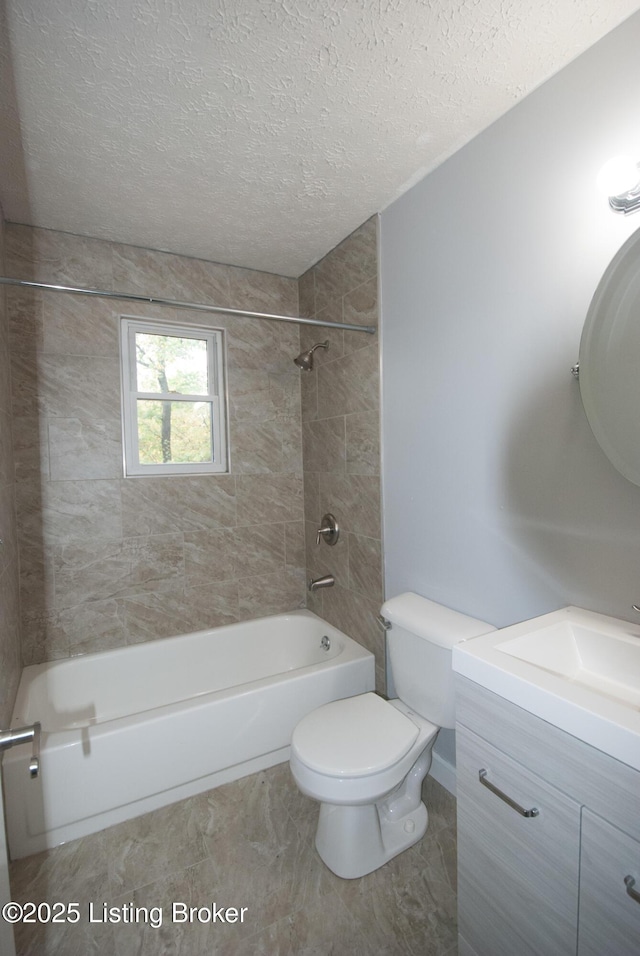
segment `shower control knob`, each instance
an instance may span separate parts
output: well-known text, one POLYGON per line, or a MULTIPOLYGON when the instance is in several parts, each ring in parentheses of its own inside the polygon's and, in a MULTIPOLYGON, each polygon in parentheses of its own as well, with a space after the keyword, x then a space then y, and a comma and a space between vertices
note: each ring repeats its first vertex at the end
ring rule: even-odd
POLYGON ((318 546, 323 538, 325 543, 332 546, 337 543, 340 533, 338 524, 334 516, 327 512, 322 518, 320 527, 317 532, 316 539, 316 543, 318 546))

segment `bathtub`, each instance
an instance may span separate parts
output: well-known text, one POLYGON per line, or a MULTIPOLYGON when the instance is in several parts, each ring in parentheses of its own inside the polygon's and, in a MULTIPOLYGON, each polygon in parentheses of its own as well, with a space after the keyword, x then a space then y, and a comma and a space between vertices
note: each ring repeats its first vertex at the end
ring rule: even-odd
POLYGON ((289 613, 70 659, 24 668, 15 704, 12 727, 42 722, 40 775, 29 777, 30 743, 17 746, 4 754, 3 773, 10 854, 15 859, 49 848, 287 760, 291 733, 302 716, 323 703, 374 689, 374 655, 308 610, 289 613))

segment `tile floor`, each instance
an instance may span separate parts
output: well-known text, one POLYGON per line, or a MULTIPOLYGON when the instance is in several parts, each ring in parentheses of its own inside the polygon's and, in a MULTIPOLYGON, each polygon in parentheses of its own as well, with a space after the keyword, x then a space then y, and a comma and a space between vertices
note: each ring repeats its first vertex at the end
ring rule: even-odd
POLYGON ((286 763, 11 865, 12 897, 18 901, 79 903, 79 923, 17 927, 17 956, 246 956, 452 956, 456 954, 455 800, 430 778, 424 787, 431 820, 424 840, 371 875, 351 882, 337 878, 322 864, 312 846, 318 806, 298 793, 290 777, 286 763), (217 922, 181 921, 188 906, 200 909, 200 919, 209 918, 215 902, 217 922), (147 908, 149 922, 124 922, 134 906, 147 908), (237 907, 237 922, 221 922, 218 913, 225 907, 237 907), (113 911, 103 923, 103 903, 113 911))

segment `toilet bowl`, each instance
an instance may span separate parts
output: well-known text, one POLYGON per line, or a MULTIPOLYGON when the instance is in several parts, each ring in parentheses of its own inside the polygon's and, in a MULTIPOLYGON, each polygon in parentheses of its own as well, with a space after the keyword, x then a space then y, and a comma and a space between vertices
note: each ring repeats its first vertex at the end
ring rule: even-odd
POLYGON ((454 701, 451 653, 455 644, 495 629, 490 625, 408 592, 384 603, 381 614, 390 621, 389 658, 399 698, 387 701, 372 692, 332 702, 306 715, 295 728, 291 743, 290 769, 300 791, 321 803, 315 845, 322 860, 336 875, 350 880, 368 874, 420 840, 427 829, 428 813, 421 797, 422 784, 431 766, 432 749, 440 727, 454 727, 454 701))
POLYGON ((428 813, 421 799, 421 785, 430 767, 432 750, 439 728, 413 711, 400 700, 385 701, 372 692, 322 706, 308 715, 297 725, 292 738, 290 764, 292 774, 300 790, 321 803, 316 847, 322 859, 337 876, 355 878, 369 873, 422 838, 428 825, 428 813))

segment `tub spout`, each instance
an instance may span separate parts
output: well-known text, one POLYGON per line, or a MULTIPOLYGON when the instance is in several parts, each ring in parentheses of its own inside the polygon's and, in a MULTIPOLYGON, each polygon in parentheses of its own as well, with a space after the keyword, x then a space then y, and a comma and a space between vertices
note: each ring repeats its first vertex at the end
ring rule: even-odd
POLYGON ((335 580, 334 575, 328 574, 324 576, 316 579, 311 579, 308 583, 308 590, 312 592, 319 589, 331 587, 335 585, 335 580))

